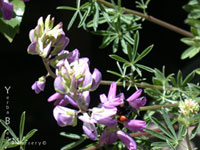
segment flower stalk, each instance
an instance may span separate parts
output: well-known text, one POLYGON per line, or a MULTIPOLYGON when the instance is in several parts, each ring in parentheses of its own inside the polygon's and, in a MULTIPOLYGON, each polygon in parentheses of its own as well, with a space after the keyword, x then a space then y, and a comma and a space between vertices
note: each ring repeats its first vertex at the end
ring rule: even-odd
POLYGON ((189 134, 189 127, 187 130, 186 137, 186 141, 188 149, 188 150, 192 150, 192 147, 190 143, 189 134))
POLYGON ((49 65, 47 60, 43 58, 42 59, 43 63, 48 73, 51 77, 55 79, 56 77, 55 73, 52 71, 49 65))

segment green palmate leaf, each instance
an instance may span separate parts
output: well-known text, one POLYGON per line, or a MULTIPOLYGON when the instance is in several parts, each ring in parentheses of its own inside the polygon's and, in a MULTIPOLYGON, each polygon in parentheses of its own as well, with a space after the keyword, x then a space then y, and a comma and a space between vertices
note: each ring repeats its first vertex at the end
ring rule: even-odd
POLYGON ((85 141, 87 139, 85 137, 81 137, 81 139, 75 142, 73 142, 61 148, 61 150, 68 150, 72 149, 76 147, 85 141))
POLYGON ((139 64, 136 64, 136 66, 142 69, 152 73, 155 71, 151 68, 150 67, 139 64))
POLYGON ((0 21, 0 32, 7 38, 9 42, 12 42, 15 36, 19 31, 19 27, 21 23, 22 19, 25 9, 25 5, 23 1, 19 0, 14 0, 10 3, 12 3, 14 7, 14 15, 12 19, 10 20, 5 20, 1 18, 0 21))
POLYGON ((23 139, 25 141, 26 141, 32 137, 37 131, 37 129, 31 129, 33 130, 29 131, 23 139))
POLYGON ((172 139, 174 139, 173 135, 168 131, 166 127, 163 126, 165 125, 161 125, 163 124, 156 119, 157 118, 152 117, 152 121, 155 125, 159 127, 159 129, 169 137, 172 139))
POLYGON ((19 140, 21 141, 23 137, 24 130, 25 120, 25 112, 23 112, 21 116, 19 130, 19 140))
POLYGON ((117 55, 111 54, 113 55, 108 55, 113 59, 119 61, 120 62, 127 63, 129 62, 125 59, 117 55))
POLYGON ((193 46, 189 48, 184 51, 181 56, 181 59, 191 58, 194 57, 198 52, 199 54, 200 48, 200 47, 195 47, 193 46))
POLYGON ((81 136, 76 134, 70 133, 61 132, 60 135, 68 138, 77 140, 81 139, 81 136))
POLYGON ((76 11, 70 21, 68 25, 67 30, 71 30, 70 29, 72 26, 74 22, 77 17, 77 16, 79 13, 79 11, 76 11))
POLYGON ((177 137, 176 139, 176 134, 172 124, 167 114, 163 108, 161 111, 163 115, 163 117, 168 128, 174 137, 173 137, 176 141, 177 137))
POLYGON ((189 139, 192 140, 200 130, 200 123, 198 123, 192 131, 190 135, 189 139))
POLYGON ((170 139, 164 135, 157 132, 153 130, 149 129, 145 129, 145 131, 154 136, 162 140, 166 141, 166 139, 170 139))
POLYGON ((55 9, 61 10, 59 9, 65 10, 69 10, 76 11, 78 9, 76 8, 75 8, 67 6, 60 6, 55 9))
POLYGON ((13 130, 6 124, 4 120, 0 120, 0 122, 6 129, 11 135, 15 140, 16 141, 18 141, 18 139, 13 130))
POLYGON ((153 47, 153 45, 151 45, 145 49, 136 59, 134 62, 136 63, 137 62, 147 55, 152 49, 153 47))

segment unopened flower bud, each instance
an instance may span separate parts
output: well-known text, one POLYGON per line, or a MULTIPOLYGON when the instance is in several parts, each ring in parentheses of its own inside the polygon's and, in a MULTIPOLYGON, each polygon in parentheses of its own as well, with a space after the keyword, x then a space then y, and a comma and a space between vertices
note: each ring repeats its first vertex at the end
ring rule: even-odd
POLYGON ((36 82, 32 85, 32 90, 34 90, 36 94, 41 93, 39 92, 44 91, 45 85, 46 80, 45 77, 40 77, 38 81, 34 81, 36 82))
POLYGON ((199 104, 193 100, 191 99, 186 99, 185 101, 181 101, 179 104, 180 113, 184 116, 186 117, 190 117, 198 113, 199 111, 199 104))

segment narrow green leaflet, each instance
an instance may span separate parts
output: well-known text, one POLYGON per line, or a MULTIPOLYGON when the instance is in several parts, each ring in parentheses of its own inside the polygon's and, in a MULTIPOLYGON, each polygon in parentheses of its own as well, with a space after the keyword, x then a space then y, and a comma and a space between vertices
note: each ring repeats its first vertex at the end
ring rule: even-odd
POLYGON ((168 147, 169 145, 165 142, 154 142, 150 145, 156 148, 168 147))
POLYGON ((157 132, 153 130, 149 129, 145 129, 145 131, 158 138, 162 140, 166 141, 166 139, 170 139, 164 135, 157 132))
POLYGON ((182 140, 184 137, 187 131, 183 124, 179 124, 178 137, 178 141, 182 141, 182 140))
POLYGON ((132 53, 131 57, 132 55, 131 59, 132 57, 131 61, 135 61, 134 60, 136 56, 139 43, 139 32, 137 31, 134 37, 134 44, 132 53))
POLYGON ((157 118, 152 117, 152 121, 162 132, 166 134, 169 138, 174 139, 173 135, 170 133, 164 125, 162 125, 162 123, 156 119, 157 118))
POLYGON ((33 129, 27 133, 23 139, 25 141, 26 141, 32 137, 38 130, 37 129, 33 129))
POLYGON ((152 49, 153 47, 153 45, 151 45, 148 47, 140 54, 139 55, 134 62, 136 63, 137 62, 147 55, 152 49))
POLYGON ((12 136, 17 142, 18 140, 18 139, 16 135, 12 129, 6 124, 4 120, 0 120, 0 122, 7 130, 12 136))
POLYGON ((68 25, 67 30, 71 30, 70 29, 72 26, 75 20, 76 19, 79 12, 80 11, 76 11, 70 21, 68 25))
POLYGON ((198 132, 200 132, 200 123, 198 123, 192 131, 189 138, 191 140, 195 137, 198 132))
POLYGON ((140 68, 149 72, 153 73, 155 71, 153 69, 147 66, 139 64, 136 64, 136 66, 140 68))
POLYGON ((62 10, 67 10, 76 11, 77 9, 77 8, 66 6, 60 6, 55 9, 62 10))
POLYGON ((86 11, 81 19, 79 24, 78 27, 79 28, 84 25, 87 18, 91 10, 91 7, 88 7, 87 11, 86 11))
POLYGON ((98 4, 96 1, 94 5, 95 7, 95 13, 93 19, 93 27, 94 31, 96 31, 98 26, 99 18, 99 9, 98 4))
POLYGON ((195 76, 195 72, 193 70, 191 73, 187 75, 187 76, 182 83, 181 87, 182 85, 182 87, 186 86, 186 84, 190 82, 194 77, 195 76))
POLYGON ((173 136, 174 140, 177 140, 175 131, 171 122, 167 114, 163 108, 161 111, 166 124, 173 136))
POLYGON ((19 140, 21 141, 23 138, 24 129, 25 121, 25 112, 23 112, 21 116, 19 130, 19 140))
POLYGON ((81 137, 81 139, 75 142, 73 142, 69 144, 68 144, 65 146, 60 149, 62 150, 68 150, 72 149, 76 147, 85 141, 87 139, 85 137, 81 137))
POLYGON ((200 47, 196 47, 192 46, 193 47, 190 47, 183 52, 181 56, 181 59, 192 58, 198 53, 199 53, 200 49, 200 47))
POLYGON ((128 61, 121 57, 117 55, 111 54, 113 55, 109 55, 111 58, 117 61, 125 63, 130 63, 128 61))
POLYGON ((61 132, 60 135, 68 138, 77 140, 81 139, 81 136, 76 134, 70 133, 61 132))

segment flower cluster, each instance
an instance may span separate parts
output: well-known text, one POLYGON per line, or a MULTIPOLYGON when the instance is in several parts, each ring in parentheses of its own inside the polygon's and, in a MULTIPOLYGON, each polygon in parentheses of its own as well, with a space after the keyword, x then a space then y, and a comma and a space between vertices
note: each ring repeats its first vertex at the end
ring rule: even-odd
MULTIPOLYGON (((75 110, 67 108, 63 106, 63 99, 61 104, 60 100, 64 97, 57 93, 50 97, 49 100, 50 101, 57 99, 56 106, 53 113, 56 120, 59 126, 75 126, 77 123, 77 118, 83 122, 83 130, 88 137, 92 140, 96 140, 98 135, 96 127, 97 123, 98 124, 104 125, 104 129, 103 133, 100 138, 100 142, 99 145, 102 146, 105 144, 111 144, 119 138, 126 146, 130 150, 136 150, 137 148, 135 141, 127 134, 121 129, 120 130, 120 125, 124 125, 122 126, 133 132, 139 131, 143 132, 146 127, 146 123, 141 120, 136 120, 127 118, 127 120, 120 121, 118 113, 118 107, 123 107, 122 105, 127 101, 131 107, 135 109, 139 109, 139 107, 144 106, 146 102, 146 97, 140 97, 142 90, 138 90, 126 100, 123 93, 116 95, 117 87, 117 83, 112 83, 109 90, 108 95, 102 94, 100 96, 101 104, 97 107, 95 107, 84 112, 80 115, 80 111, 75 110)), ((72 99, 74 103, 75 102, 73 99, 65 98, 65 105, 70 103, 72 99)))
POLYGON ((62 24, 61 22, 54 27, 54 18, 50 18, 50 15, 48 15, 44 22, 43 17, 40 17, 40 18, 36 27, 30 31, 29 36, 31 43, 28 48, 28 52, 29 54, 38 55, 44 58, 46 58, 50 53, 51 51, 51 56, 57 55, 57 53, 61 51, 67 46, 69 42, 69 38, 65 36, 65 34, 62 28, 62 24))
MULTIPOLYGON (((0 0, 0 10, 2 13, 3 19, 8 20, 10 20, 13 16, 13 4, 8 1, 10 0, 0 0)), ((30 1, 28 0, 22 0, 25 2, 30 1)))
MULTIPOLYGON (((97 140, 98 133, 97 130, 97 125, 99 124, 103 126, 102 134, 100 137, 100 141, 99 145, 102 146, 105 144, 111 144, 119 138, 126 146, 129 150, 136 150, 137 148, 135 141, 130 136, 124 132, 123 128, 126 128, 130 131, 134 132, 138 131, 143 132, 146 127, 146 123, 144 121, 131 119, 130 116, 133 112, 146 104, 146 97, 140 97, 142 90, 140 89, 133 93, 130 97, 126 99, 123 93, 117 94, 117 83, 112 83, 107 96, 104 94, 100 94, 100 103, 97 107, 89 108, 90 100, 90 92, 95 90, 99 86, 102 76, 100 71, 95 68, 93 72, 90 72, 89 63, 89 59, 85 57, 81 58, 78 48, 70 52, 65 49, 69 42, 69 38, 64 35, 61 22, 57 26, 53 27, 54 22, 54 18, 51 19, 49 15, 44 22, 42 16, 38 21, 38 26, 30 31, 30 37, 31 43, 28 48, 28 53, 38 55, 43 58, 44 62, 48 68, 48 73, 51 66, 47 66, 53 64, 55 71, 50 70, 54 75, 54 88, 56 92, 48 98, 48 102, 54 102, 55 107, 53 111, 53 115, 58 125, 62 127, 69 126, 76 126, 79 118, 83 123, 82 128, 85 134, 92 140, 97 140), (70 104, 74 107, 69 107, 70 104)), ((37 93, 44 90, 47 75, 41 77, 32 85, 32 89, 37 93)))

